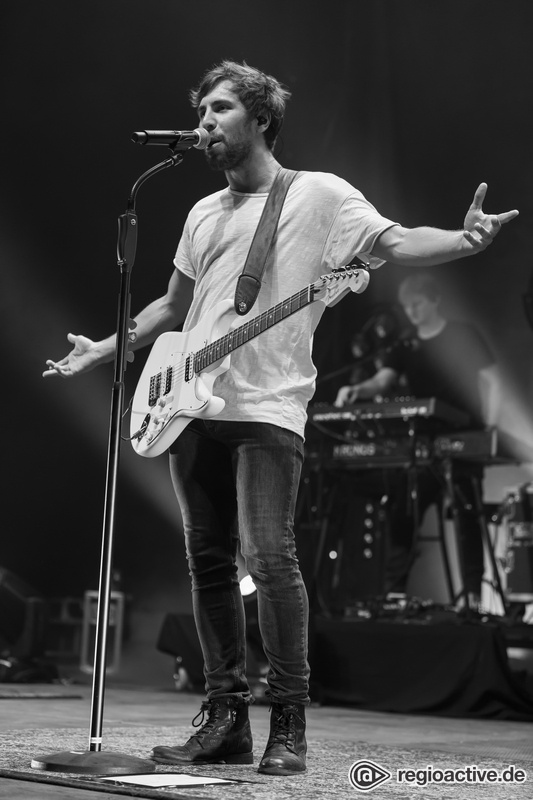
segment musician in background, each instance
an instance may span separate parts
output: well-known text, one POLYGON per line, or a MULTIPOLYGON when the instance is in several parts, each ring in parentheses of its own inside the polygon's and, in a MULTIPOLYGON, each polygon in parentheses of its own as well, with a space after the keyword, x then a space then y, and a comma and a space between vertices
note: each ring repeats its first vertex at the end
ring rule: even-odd
MULTIPOLYGON (((381 366, 371 378, 340 389, 335 402, 337 406, 391 395, 401 378, 406 381, 409 394, 415 397, 434 397, 467 414, 469 430, 494 423, 498 407, 498 382, 493 356, 479 332, 469 323, 448 319, 442 309, 442 293, 435 279, 427 273, 416 273, 405 279, 399 287, 398 300, 414 330, 412 336, 403 337, 384 355, 381 366)), ((410 568, 416 555, 413 549, 416 521, 421 522, 425 512, 433 503, 441 501, 445 492, 443 477, 437 467, 416 468, 416 508, 408 485, 409 475, 404 472, 398 476, 390 496, 389 543, 385 582, 385 591, 405 592, 410 568)), ((459 551, 462 556, 464 591, 470 606, 475 608, 479 605, 483 572, 483 551, 481 533, 476 517, 473 481, 481 482, 482 470, 478 465, 461 463, 454 468, 454 491, 459 523, 459 551)))

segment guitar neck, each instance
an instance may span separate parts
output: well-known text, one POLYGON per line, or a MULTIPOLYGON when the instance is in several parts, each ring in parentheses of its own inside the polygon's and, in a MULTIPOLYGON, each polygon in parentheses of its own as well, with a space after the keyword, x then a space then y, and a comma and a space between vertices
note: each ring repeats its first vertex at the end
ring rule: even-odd
POLYGON ((194 359, 194 372, 198 374, 230 353, 276 324, 312 303, 315 299, 315 284, 311 284, 254 318, 233 329, 223 336, 196 352, 194 359))

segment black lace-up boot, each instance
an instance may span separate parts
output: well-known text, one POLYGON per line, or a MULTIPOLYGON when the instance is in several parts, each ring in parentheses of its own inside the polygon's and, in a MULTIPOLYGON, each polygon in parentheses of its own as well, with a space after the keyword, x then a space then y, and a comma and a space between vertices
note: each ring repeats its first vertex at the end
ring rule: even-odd
POLYGON ((270 733, 265 752, 258 768, 258 772, 273 775, 290 775, 306 771, 306 754, 307 748, 305 734, 305 706, 294 704, 273 704, 271 706, 271 716, 270 733))
POLYGON ((240 698, 225 697, 203 702, 199 713, 193 721, 193 725, 200 728, 184 745, 171 747, 157 746, 152 751, 152 759, 159 763, 170 764, 205 764, 216 763, 253 764, 252 737, 248 716, 248 703, 240 698), (206 711, 208 716, 207 720, 204 724, 206 711))

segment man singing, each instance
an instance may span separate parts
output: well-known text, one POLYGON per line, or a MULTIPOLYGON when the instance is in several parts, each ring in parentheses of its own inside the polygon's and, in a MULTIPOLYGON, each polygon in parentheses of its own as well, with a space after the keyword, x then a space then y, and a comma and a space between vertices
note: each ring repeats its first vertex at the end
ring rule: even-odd
MULTIPOLYGON (((314 390, 316 373, 311 358, 312 337, 321 315, 321 304, 315 303, 264 332, 233 353, 230 369, 216 379, 213 392, 225 400, 224 410, 212 420, 193 420, 169 449, 170 469, 182 513, 192 586, 194 614, 204 659, 207 722, 184 744, 158 745, 152 755, 156 761, 169 764, 252 763, 252 738, 248 717, 250 691, 245 672, 245 622, 235 560, 238 540, 249 573, 257 587, 259 624, 269 668, 267 679, 271 711, 270 737, 258 767, 261 773, 290 776, 306 770, 305 710, 308 703, 309 668, 307 657, 308 602, 295 551, 293 520, 302 462, 306 408, 314 390)), ((209 70, 189 96, 202 126, 212 137, 205 153, 208 166, 225 174, 227 186, 197 203, 189 213, 177 251, 166 294, 150 303, 136 318, 136 348, 150 344, 160 334, 183 323, 184 332, 199 324, 203 315, 219 301, 232 297, 267 196, 280 168, 273 152, 290 92, 274 78, 248 65, 225 61, 209 70)), ((485 214, 482 208, 487 186, 478 187, 461 231, 421 228, 408 229, 380 215, 358 190, 334 175, 299 171, 288 192, 254 312, 259 314, 333 268, 350 262, 356 253, 376 267, 384 262, 429 266, 479 253, 488 246, 504 224, 519 213, 485 214)), ((67 335, 74 348, 63 360, 47 362, 46 376, 70 377, 114 358, 115 336, 96 342, 80 335, 67 335)))

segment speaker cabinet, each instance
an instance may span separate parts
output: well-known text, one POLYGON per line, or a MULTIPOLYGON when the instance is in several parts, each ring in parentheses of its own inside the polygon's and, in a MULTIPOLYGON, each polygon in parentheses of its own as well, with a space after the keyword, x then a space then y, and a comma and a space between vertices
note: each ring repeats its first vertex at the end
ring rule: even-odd
POLYGON ((362 601, 384 593, 384 570, 386 554, 387 515, 383 501, 383 492, 379 481, 372 482, 363 480, 359 474, 346 472, 329 472, 322 484, 311 478, 304 486, 301 505, 313 510, 313 514, 298 514, 296 522, 296 536, 298 555, 302 572, 314 610, 341 614, 362 601))

